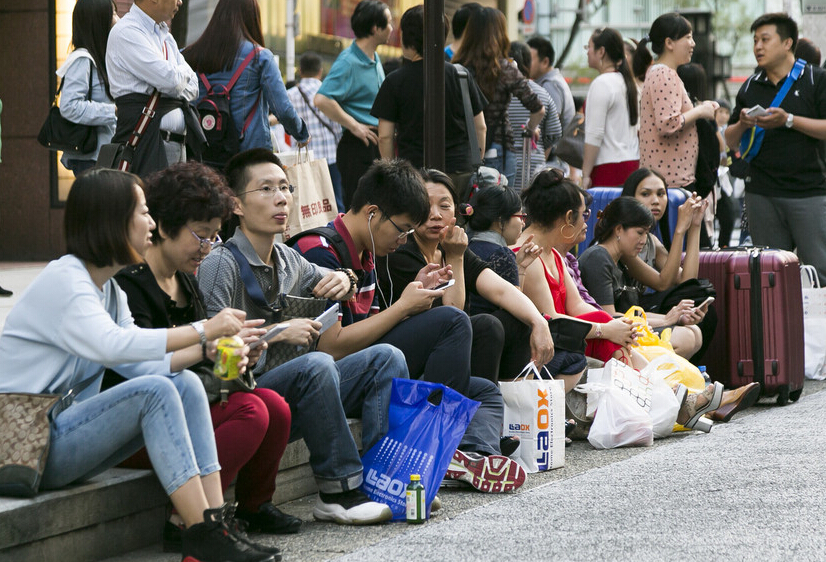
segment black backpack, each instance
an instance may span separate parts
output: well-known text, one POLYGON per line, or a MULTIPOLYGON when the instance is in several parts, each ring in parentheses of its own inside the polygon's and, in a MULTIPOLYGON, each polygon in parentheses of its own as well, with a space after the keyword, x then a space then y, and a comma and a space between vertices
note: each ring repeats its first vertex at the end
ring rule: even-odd
POLYGON ((697 119, 696 124, 698 139, 698 155, 695 173, 695 190, 700 197, 705 198, 716 186, 718 178, 718 169, 720 162, 720 147, 717 135, 717 126, 713 120, 705 119, 697 119))
POLYGON ((202 149, 202 162, 221 170, 231 158, 240 151, 240 143, 254 115, 260 99, 260 92, 255 104, 247 117, 239 137, 230 109, 230 92, 241 75, 253 58, 262 48, 254 47, 238 67, 226 85, 219 84, 211 85, 203 73, 199 73, 199 77, 206 90, 206 94, 196 107, 200 116, 201 127, 207 140, 207 145, 202 149))

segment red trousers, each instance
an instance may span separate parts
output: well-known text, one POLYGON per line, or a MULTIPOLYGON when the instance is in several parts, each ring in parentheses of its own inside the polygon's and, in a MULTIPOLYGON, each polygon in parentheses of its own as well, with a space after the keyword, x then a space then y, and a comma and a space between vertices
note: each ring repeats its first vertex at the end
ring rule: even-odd
MULTIPOLYGON (((586 343, 586 350, 585 355, 599 360, 605 362, 612 358, 613 354, 624 346, 622 346, 606 339, 589 339, 586 343)), ((610 322, 613 318, 609 313, 602 311, 594 311, 576 317, 582 320, 594 323, 605 323, 610 322)))
MULTIPOLYGON (((275 490, 275 481, 280 461, 286 447, 290 433, 291 415, 290 409, 284 398, 270 389, 256 388, 252 393, 236 392, 230 395, 227 404, 216 403, 210 406, 218 456, 221 467, 221 485, 224 492, 237 477, 235 496, 241 510, 256 512, 260 506, 271 501, 275 490)), ((122 467, 152 469, 145 447, 118 466, 122 467)))
POLYGON ((256 388, 252 393, 234 392, 224 406, 218 403, 211 405, 211 411, 219 461, 221 466, 221 476, 222 490, 226 490, 237 476, 235 496, 241 510, 256 512, 261 505, 271 501, 275 490, 275 481, 280 461, 286 447, 290 433, 291 415, 289 406, 280 395, 270 389, 256 388))
POLYGON ((624 183, 628 176, 639 168, 639 160, 628 161, 602 164, 594 167, 591 173, 591 185, 594 187, 621 187, 624 183))

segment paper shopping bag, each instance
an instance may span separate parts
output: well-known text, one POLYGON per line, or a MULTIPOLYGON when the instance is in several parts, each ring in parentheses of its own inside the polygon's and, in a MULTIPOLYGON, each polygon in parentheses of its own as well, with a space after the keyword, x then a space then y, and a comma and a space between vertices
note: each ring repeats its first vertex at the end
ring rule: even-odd
POLYGON ((521 442, 515 459, 527 472, 532 473, 563 467, 565 462, 565 393, 563 380, 541 379, 535 366, 531 362, 512 382, 500 381, 500 388, 504 403, 503 436, 518 436, 521 442), (526 378, 532 374, 535 378, 526 378))
POLYGON ((389 505, 392 511, 394 520, 405 520, 406 488, 412 474, 419 474, 425 489, 427 512, 429 518, 430 505, 438 490, 454 453, 480 404, 441 384, 417 380, 393 378, 389 410, 389 432, 363 455, 364 479, 361 488, 372 500, 389 505))
POLYGON ((334 191, 326 159, 310 159, 309 153, 299 151, 298 157, 293 159, 295 164, 285 166, 287 178, 294 187, 293 198, 293 203, 290 209, 287 226, 283 236, 285 241, 291 236, 308 229, 326 225, 336 217, 338 212, 334 191))
POLYGON ((803 265, 801 269, 803 308, 804 320, 805 368, 804 373, 806 378, 817 380, 826 379, 826 339, 824 335, 826 331, 826 288, 821 288, 816 269, 809 265, 803 265))

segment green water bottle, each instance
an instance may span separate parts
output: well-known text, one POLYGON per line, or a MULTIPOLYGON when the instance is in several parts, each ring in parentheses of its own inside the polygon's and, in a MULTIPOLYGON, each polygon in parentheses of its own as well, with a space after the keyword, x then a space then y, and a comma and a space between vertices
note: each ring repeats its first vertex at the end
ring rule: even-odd
POLYGON ((422 524, 426 519, 426 505, 425 488, 421 482, 421 478, 419 474, 410 474, 410 482, 406 489, 406 519, 407 523, 416 524, 422 524))

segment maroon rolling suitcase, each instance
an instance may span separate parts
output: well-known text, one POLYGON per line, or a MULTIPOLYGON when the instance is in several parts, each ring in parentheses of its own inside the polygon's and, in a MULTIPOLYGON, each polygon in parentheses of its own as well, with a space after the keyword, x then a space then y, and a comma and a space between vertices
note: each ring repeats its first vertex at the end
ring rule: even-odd
POLYGON ((713 379, 733 388, 756 381, 762 384, 761 396, 778 396, 777 403, 781 405, 799 399, 804 383, 804 354, 802 298, 799 263, 796 255, 788 251, 758 248, 738 248, 718 251, 700 252, 698 277, 710 279, 717 292, 716 308, 719 320, 714 337, 704 357, 708 373, 713 379))

